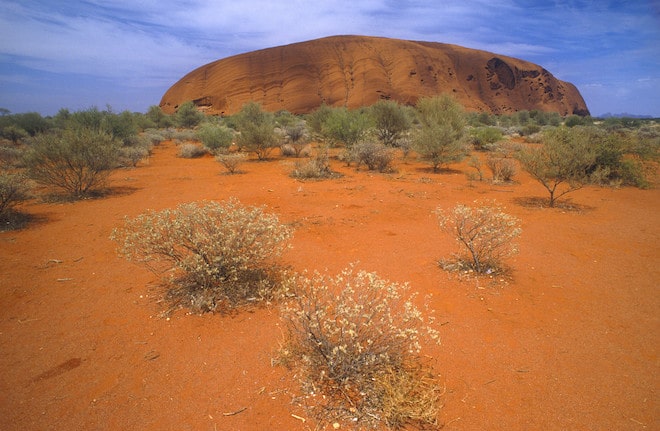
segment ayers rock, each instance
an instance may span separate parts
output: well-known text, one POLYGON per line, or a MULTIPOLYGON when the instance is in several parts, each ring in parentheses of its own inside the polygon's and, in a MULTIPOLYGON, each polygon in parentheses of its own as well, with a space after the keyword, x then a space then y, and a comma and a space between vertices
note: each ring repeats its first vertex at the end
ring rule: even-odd
POLYGON ((392 99, 404 104, 415 104, 419 97, 450 93, 468 110, 501 114, 522 110, 554 111, 564 116, 572 114, 590 115, 585 102, 575 86, 557 79, 542 67, 527 61, 449 44, 358 36, 335 36, 260 50, 229 57, 202 66, 184 76, 166 92, 159 104, 165 113, 173 113, 182 103, 192 100, 200 110, 209 114, 230 115, 236 113, 248 101, 257 101, 268 111, 286 110, 298 114, 312 112, 322 104, 352 108, 370 105, 381 99, 392 99))

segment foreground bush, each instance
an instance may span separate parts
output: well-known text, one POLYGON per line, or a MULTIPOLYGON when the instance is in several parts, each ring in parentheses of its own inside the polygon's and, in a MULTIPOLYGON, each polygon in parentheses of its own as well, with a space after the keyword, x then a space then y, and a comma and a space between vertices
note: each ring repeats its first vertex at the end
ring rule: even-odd
POLYGON ((0 172, 0 221, 4 222, 7 221, 15 206, 29 198, 29 186, 26 179, 23 175, 10 173, 0 172))
MULTIPOLYGON (((441 229, 454 236, 467 252, 467 256, 458 256, 458 268, 468 267, 478 273, 489 274, 502 270, 502 260, 517 252, 517 246, 513 241, 521 232, 518 219, 503 212, 501 207, 495 203, 479 203, 474 207, 458 205, 446 212, 439 207, 436 211, 441 229)), ((445 264, 444 267, 451 269, 456 266, 452 264, 445 264)))
POLYGON ((84 128, 65 129, 60 133, 39 134, 32 140, 25 160, 29 176, 38 183, 58 189, 66 193, 72 198, 83 198, 97 191, 104 186, 110 171, 118 165, 119 160, 120 142, 110 134, 102 131, 84 128))
POLYGON ((180 204, 177 208, 160 211, 149 211, 133 219, 127 218, 123 228, 113 230, 111 238, 119 244, 119 253, 126 259, 142 263, 157 274, 170 274, 170 297, 176 301, 181 301, 195 311, 203 312, 229 309, 252 302, 271 299, 276 285, 275 260, 287 247, 287 241, 292 235, 291 229, 280 223, 276 215, 265 213, 262 208, 241 205, 236 199, 221 203, 212 202, 180 204))
POLYGON ((383 425, 391 429, 435 425, 439 408, 440 392, 438 382, 429 365, 423 361, 420 354, 423 342, 438 340, 438 333, 430 327, 433 319, 425 318, 413 302, 414 296, 408 294, 408 286, 385 281, 375 274, 348 268, 335 277, 315 273, 311 278, 300 275, 289 280, 289 294, 293 297, 283 306, 282 317, 288 331, 279 353, 281 363, 293 370, 303 392, 302 403, 321 428, 330 424, 361 429, 381 429, 383 425))

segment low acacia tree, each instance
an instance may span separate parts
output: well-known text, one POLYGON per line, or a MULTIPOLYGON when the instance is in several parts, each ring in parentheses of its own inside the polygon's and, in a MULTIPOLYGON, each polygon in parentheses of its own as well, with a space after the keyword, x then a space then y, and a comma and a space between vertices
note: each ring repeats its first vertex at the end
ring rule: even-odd
POLYGON ((377 274, 356 270, 351 266, 335 276, 316 273, 310 277, 304 274, 287 279, 289 300, 283 304, 282 316, 287 332, 279 353, 279 363, 290 368, 301 385, 303 396, 299 399, 310 415, 316 419, 320 429, 328 425, 358 429, 400 429, 421 428, 436 425, 441 393, 439 384, 430 365, 421 355, 422 347, 438 340, 438 333, 433 327, 433 320, 416 307, 414 295, 409 294, 409 286, 390 282, 381 278, 377 274))
POLYGON ((422 159, 429 161, 435 173, 445 165, 463 160, 468 153, 464 141, 466 118, 461 106, 448 95, 439 96, 421 99, 418 103, 417 108, 420 127, 413 136, 413 147, 422 159))
POLYGON ((370 107, 370 111, 372 116, 376 133, 380 141, 384 144, 390 146, 397 146, 404 135, 410 128, 410 120, 404 108, 395 101, 387 100, 380 100, 370 107))
POLYGON ((347 149, 351 148, 357 143, 364 138, 370 126, 370 120, 364 111, 359 109, 349 110, 344 107, 339 108, 331 108, 321 127, 321 132, 326 141, 333 145, 341 144, 345 145, 347 149))
POLYGON ((177 110, 175 116, 175 120, 176 124, 180 127, 187 128, 192 128, 196 126, 201 122, 204 117, 204 114, 197 110, 196 106, 191 100, 182 104, 177 110))
MULTIPOLYGON (((502 211, 502 207, 494 202, 477 202, 475 207, 459 204, 447 212, 438 206, 436 212, 441 230, 453 235, 458 242, 463 246, 468 255, 458 256, 458 268, 467 267, 478 273, 492 273, 502 270, 502 259, 517 253, 517 247, 513 240, 521 234, 518 219, 502 211)), ((442 263, 445 268, 457 268, 453 263, 448 264, 442 263)))
POLYGON ((38 183, 64 191, 71 197, 78 199, 88 196, 103 187, 110 173, 118 164, 120 152, 120 141, 105 131, 86 128, 71 128, 57 133, 51 133, 41 134, 32 139, 25 160, 29 176, 38 183))
POLYGON ((541 146, 529 147, 518 152, 516 156, 523 168, 549 192, 548 206, 554 207, 558 198, 583 187, 589 180, 588 170, 596 163, 596 149, 590 143, 588 130, 582 127, 576 126, 572 128, 559 127, 548 130, 543 134, 541 146))
POLYGON ((195 132, 195 137, 208 149, 213 152, 219 152, 226 151, 231 146, 234 136, 233 131, 227 127, 209 123, 204 123, 198 127, 198 128, 195 132))
POLYGON ((240 133, 237 137, 237 144, 242 148, 250 152, 254 152, 259 160, 266 160, 271 152, 278 145, 278 138, 275 132, 275 123, 273 114, 263 110, 259 104, 254 102, 249 102, 244 105, 239 113, 237 113, 235 119, 237 127, 240 133))
POLYGON ((126 218, 124 226, 113 231, 111 238, 119 244, 119 254, 129 260, 141 263, 157 274, 171 274, 169 296, 176 301, 184 301, 191 309, 201 312, 229 309, 249 303, 273 298, 277 279, 275 259, 288 247, 288 240, 292 234, 291 228, 280 223, 276 215, 267 213, 260 207, 244 206, 234 198, 223 203, 211 202, 181 204, 177 208, 158 211, 149 211, 132 219, 126 218))

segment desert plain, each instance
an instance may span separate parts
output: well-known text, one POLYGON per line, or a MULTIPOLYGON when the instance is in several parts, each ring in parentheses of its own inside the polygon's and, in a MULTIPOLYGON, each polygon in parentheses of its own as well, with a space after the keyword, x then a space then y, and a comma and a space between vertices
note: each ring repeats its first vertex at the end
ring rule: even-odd
POLYGON ((429 295, 428 304, 435 314, 441 338, 440 346, 425 346, 443 385, 443 406, 439 418, 444 430, 660 430, 659 374, 660 312, 660 191, 589 186, 569 194, 558 209, 539 206, 546 190, 522 171, 510 185, 467 180, 468 165, 452 164, 450 169, 436 174, 415 158, 397 159, 395 173, 381 174, 348 167, 334 159, 331 166, 344 176, 320 181, 300 181, 289 177, 293 160, 276 156, 265 162, 250 160, 241 166, 243 173, 229 176, 213 158, 185 159, 177 157, 175 144, 167 140, 136 168, 116 170, 109 179, 110 195, 71 203, 30 201, 21 208, 33 218, 23 230, 0 232, 0 430, 314 430, 314 425, 290 399, 298 391, 287 370, 271 363, 283 333, 277 306, 248 309, 232 315, 194 315, 181 308, 166 315, 157 277, 143 267, 120 258, 109 236, 125 217, 190 201, 238 199, 245 205, 262 205, 295 228, 291 246, 281 260, 293 269, 338 272, 351 263, 393 281, 410 283, 412 290, 429 295), (454 239, 439 230, 434 209, 493 198, 521 220, 520 253, 507 261, 511 269, 509 277, 475 277, 442 271, 437 261, 460 250, 454 239))

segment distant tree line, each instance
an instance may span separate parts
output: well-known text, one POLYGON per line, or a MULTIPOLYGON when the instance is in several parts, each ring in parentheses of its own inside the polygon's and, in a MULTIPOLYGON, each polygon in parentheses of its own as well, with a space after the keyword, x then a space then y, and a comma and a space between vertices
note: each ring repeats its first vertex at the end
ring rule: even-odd
POLYGON ((659 161, 660 127, 655 119, 613 118, 599 119, 574 115, 562 117, 555 113, 537 110, 516 112, 508 115, 467 112, 449 95, 421 98, 415 106, 402 105, 392 100, 382 100, 371 106, 353 109, 323 105, 307 115, 295 115, 287 111, 267 112, 257 102, 246 103, 237 114, 225 117, 205 115, 191 102, 182 103, 173 115, 165 114, 159 106, 152 106, 144 113, 125 111, 115 113, 109 105, 102 110, 95 107, 73 112, 63 108, 54 115, 45 117, 35 112, 13 114, 5 109, 0 110, 0 151, 2 208, 6 212, 28 196, 28 183, 32 181, 77 200, 103 191, 109 172, 118 167, 133 167, 149 156, 154 145, 170 139, 179 146, 179 156, 191 158, 211 154, 231 173, 241 172, 237 166, 251 154, 260 160, 266 160, 278 149, 281 156, 299 158, 291 175, 300 178, 320 178, 334 176, 329 163, 328 149, 339 149, 338 157, 349 166, 382 172, 389 172, 397 155, 407 157, 412 154, 427 162, 432 172, 440 172, 472 155, 467 165, 477 171, 468 178, 485 180, 481 158, 474 155, 474 151, 485 153, 485 165, 491 172, 493 181, 510 181, 520 168, 526 171, 548 191, 550 206, 560 197, 588 183, 650 187, 654 171, 648 163, 659 161))

